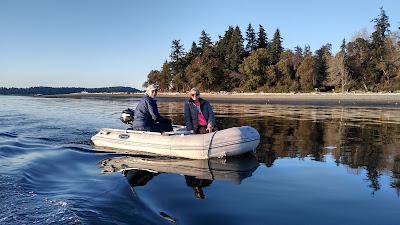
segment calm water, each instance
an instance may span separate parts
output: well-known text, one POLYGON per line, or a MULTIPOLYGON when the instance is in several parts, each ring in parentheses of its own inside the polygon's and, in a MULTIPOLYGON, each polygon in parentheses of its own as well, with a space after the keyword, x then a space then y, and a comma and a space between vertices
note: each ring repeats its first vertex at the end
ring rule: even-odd
MULTIPOLYGON (((130 156, 96 152, 90 144, 89 138, 102 127, 125 128, 118 118, 120 112, 128 106, 135 107, 138 99, 114 100, 84 99, 50 99, 0 96, 0 224, 203 224, 400 224, 400 109, 358 108, 223 104, 214 104, 219 127, 224 128, 232 126, 249 125, 254 127, 261 133, 261 143, 255 156, 249 155, 238 158, 219 159, 207 161, 130 156), (123 167, 136 167, 135 171, 117 172, 123 167), (157 170, 152 165, 158 164, 157 170)), ((182 103, 159 102, 162 114, 170 116, 175 123, 182 123, 182 103)))

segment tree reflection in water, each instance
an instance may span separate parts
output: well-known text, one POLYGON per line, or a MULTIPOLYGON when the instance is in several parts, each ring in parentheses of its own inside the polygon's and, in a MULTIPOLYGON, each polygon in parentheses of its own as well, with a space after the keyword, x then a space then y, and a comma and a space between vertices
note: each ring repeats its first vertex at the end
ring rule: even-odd
MULTIPOLYGON (((332 156, 337 164, 347 165, 349 173, 359 174, 361 170, 366 169, 366 178, 373 194, 381 188, 380 179, 381 175, 386 172, 391 173, 391 186, 400 194, 400 110, 391 108, 311 107, 268 105, 230 104, 213 104, 219 129, 235 126, 249 125, 257 129, 261 136, 261 141, 256 154, 257 159, 268 167, 273 166, 275 159, 288 157, 293 158, 302 158, 309 157, 317 161, 325 161, 327 155, 332 156)), ((161 103, 161 110, 171 116, 175 123, 183 124, 182 103, 161 103)))

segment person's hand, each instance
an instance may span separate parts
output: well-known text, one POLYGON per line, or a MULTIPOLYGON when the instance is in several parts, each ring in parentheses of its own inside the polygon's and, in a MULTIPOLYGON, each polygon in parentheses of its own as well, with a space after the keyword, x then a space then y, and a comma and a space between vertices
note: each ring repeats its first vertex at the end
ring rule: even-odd
POLYGON ((207 126, 206 132, 207 131, 209 133, 211 133, 213 130, 213 126, 209 123, 207 126))

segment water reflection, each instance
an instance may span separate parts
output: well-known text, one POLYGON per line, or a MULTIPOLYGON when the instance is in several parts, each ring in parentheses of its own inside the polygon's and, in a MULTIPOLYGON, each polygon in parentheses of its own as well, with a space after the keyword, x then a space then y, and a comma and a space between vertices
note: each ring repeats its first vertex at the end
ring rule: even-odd
MULTIPOLYGON (((380 177, 385 173, 391 176, 390 186, 400 193, 400 114, 400 110, 387 108, 365 108, 325 107, 310 107, 267 105, 214 104, 213 104, 217 119, 218 127, 222 129, 233 126, 249 125, 257 129, 261 137, 261 141, 256 154, 257 159, 268 167, 273 166, 275 161, 280 158, 301 158, 310 157, 314 160, 324 162, 327 155, 332 155, 337 165, 345 165, 350 174, 360 174, 360 170, 366 170, 366 175, 372 194, 381 189, 380 177)), ((166 105, 161 104, 161 110, 171 116, 177 124, 183 122, 182 114, 171 111, 171 104, 175 111, 180 113, 181 105, 170 103, 166 105)))
POLYGON ((205 195, 203 189, 209 186, 215 181, 228 181, 236 184, 240 184, 244 178, 250 177, 257 168, 259 164, 255 156, 251 154, 247 154, 240 157, 233 157, 222 159, 217 159, 199 160, 176 158, 158 157, 144 157, 124 156, 111 158, 103 160, 99 163, 103 173, 111 173, 121 171, 126 178, 133 189, 139 186, 144 186, 161 173, 178 174, 176 175, 184 176, 186 184, 189 188, 193 189, 194 197, 198 199, 204 199, 205 195))

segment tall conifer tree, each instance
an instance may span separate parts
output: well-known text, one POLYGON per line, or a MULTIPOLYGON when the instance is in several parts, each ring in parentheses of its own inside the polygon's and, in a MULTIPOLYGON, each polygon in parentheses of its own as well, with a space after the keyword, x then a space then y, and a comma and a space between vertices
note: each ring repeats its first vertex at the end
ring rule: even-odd
POLYGON ((384 42, 386 37, 389 35, 390 31, 389 29, 390 27, 389 19, 385 12, 385 11, 381 6, 380 11, 380 13, 379 17, 374 19, 373 22, 375 23, 374 28, 375 26, 375 31, 373 32, 371 37, 372 41, 372 45, 373 49, 377 51, 378 50, 384 46, 384 42))
POLYGON ((240 64, 241 64, 243 55, 244 55, 243 38, 240 29, 237 25, 233 31, 232 36, 229 42, 229 46, 227 58, 228 68, 233 71, 237 71, 240 64))
POLYGON ((203 52, 208 48, 212 46, 212 42, 210 37, 209 34, 208 34, 203 30, 202 29, 199 41, 199 45, 201 49, 201 52, 203 52))
POLYGON ((267 48, 268 43, 267 36, 266 32, 263 26, 261 25, 259 25, 259 29, 257 41, 257 48, 267 48))
POLYGON ((173 83, 173 89, 176 91, 185 91, 187 83, 186 77, 184 71, 185 67, 184 62, 184 58, 185 54, 183 46, 180 42, 180 40, 173 40, 171 48, 172 48, 170 56, 171 62, 170 61, 171 67, 171 75, 173 83))
POLYGON ((270 53, 272 58, 271 60, 271 64, 275 64, 279 61, 280 55, 283 51, 282 42, 282 40, 279 29, 278 28, 274 34, 273 38, 270 43, 269 48, 270 53))
POLYGON ((257 43, 256 34, 253 27, 252 26, 250 22, 249 24, 246 31, 246 46, 245 51, 249 54, 253 52, 257 47, 257 43))

